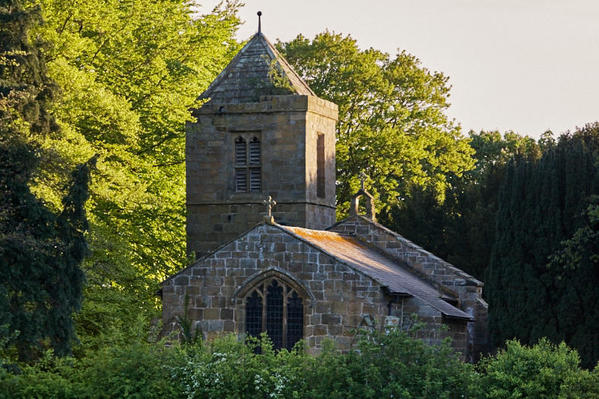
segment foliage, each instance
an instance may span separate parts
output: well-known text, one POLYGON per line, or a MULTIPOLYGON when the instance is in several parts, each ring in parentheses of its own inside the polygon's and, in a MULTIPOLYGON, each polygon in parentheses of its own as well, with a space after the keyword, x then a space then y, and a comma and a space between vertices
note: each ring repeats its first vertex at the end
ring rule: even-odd
POLYGON ((351 197, 358 189, 360 171, 369 175, 368 187, 380 198, 379 209, 397 204, 399 197, 404 197, 410 185, 429 188, 441 199, 448 184, 448 175, 461 176, 463 172, 472 168, 472 151, 456 125, 446 115, 449 93, 448 78, 438 72, 432 72, 421 66, 419 59, 404 51, 393 57, 374 49, 360 50, 353 38, 325 31, 311 40, 300 35, 290 42, 276 44, 282 53, 319 97, 336 103, 339 108, 339 120, 337 127, 336 161, 337 169, 337 199, 339 213, 347 212, 351 197))
POLYGON ((445 192, 445 201, 439 203, 434 192, 417 186, 411 187, 409 194, 399 205, 394 207, 381 218, 382 223, 463 270, 482 280, 488 265, 494 240, 497 205, 497 196, 509 161, 515 156, 530 159, 536 159, 540 157, 543 150, 551 147, 552 137, 549 131, 537 143, 534 139, 507 132, 502 136, 498 131, 476 133, 471 131, 469 135, 470 145, 474 149, 475 169, 465 172, 462 178, 451 177, 449 186, 445 192))
POLYGON ((179 330, 179 335, 182 343, 187 345, 191 344, 192 345, 198 344, 203 338, 203 333, 199 324, 196 324, 194 329, 194 321, 190 318, 189 313, 189 304, 190 298, 188 294, 186 294, 184 299, 183 316, 177 315, 176 318, 176 323, 179 330))
POLYGON ((427 398, 474 397, 476 376, 471 365, 462 363, 448 345, 430 346, 403 333, 393 333, 388 335, 375 333, 363 337, 355 351, 340 354, 330 343, 321 355, 312 356, 305 353, 300 342, 292 351, 283 350, 275 352, 265 334, 258 340, 251 338, 245 343, 230 335, 205 344, 180 347, 138 343, 103 349, 82 360, 59 360, 49 354, 35 367, 24 367, 21 374, 14 375, 0 370, 0 392, 5 392, 12 398, 36 397, 53 398, 119 398, 124 397, 163 398, 333 398, 408 397, 427 398))
POLYGON ((472 365, 462 362, 445 341, 442 345, 430 346, 404 332, 390 330, 386 333, 373 332, 361 334, 353 351, 342 353, 335 349, 332 342, 325 342, 322 354, 307 355, 300 344, 292 351, 283 350, 275 352, 266 336, 244 342, 231 335, 198 345, 167 346, 162 342, 156 344, 140 343, 118 345, 98 351, 81 360, 55 357, 49 350, 35 366, 24 366, 19 373, 11 373, 0 367, 0 399, 43 398, 206 398, 372 398, 385 397, 408 398, 487 398, 491 399, 522 398, 597 399, 599 395, 599 367, 593 371, 581 370, 576 352, 563 344, 556 346, 543 339, 533 347, 524 346, 515 341, 508 342, 507 347, 494 356, 486 358, 478 365, 478 373, 472 365))
POLYGON ((37 398, 85 399, 108 398, 183 398, 181 383, 170 378, 170 369, 182 366, 185 359, 184 355, 177 348, 170 349, 161 344, 134 343, 126 345, 109 347, 96 352, 82 360, 68 359, 56 359, 50 352, 34 366, 25 366, 19 374, 10 374, 0 370, 0 398, 22 399, 37 398))
POLYGON ((553 342, 564 341, 580 351, 585 366, 590 367, 597 361, 598 329, 594 322, 584 322, 594 311, 591 298, 596 297, 597 269, 591 264, 560 265, 560 260, 552 267, 547 266, 552 255, 561 250, 561 242, 570 238, 584 225, 583 211, 588 205, 589 197, 599 192, 599 169, 596 164, 599 147, 599 124, 585 126, 572 134, 562 135, 555 146, 546 151, 539 160, 519 159, 510 163, 499 195, 495 239, 490 265, 486 274, 486 294, 490 307, 489 326, 493 341, 496 345, 515 337, 527 345, 545 336, 553 342), (574 287, 581 283, 586 278, 580 289, 574 287))
POLYGON ((266 397, 275 398, 295 398, 302 393, 297 387, 305 386, 306 382, 302 380, 304 368, 314 360, 303 353, 299 345, 292 353, 285 350, 275 352, 268 338, 264 334, 259 341, 251 339, 246 344, 237 340, 234 336, 230 335, 214 342, 209 346, 205 346, 203 350, 190 351, 189 360, 185 367, 178 370, 173 370, 175 379, 181 381, 184 386, 187 398, 262 398, 266 397))
POLYGON ((50 346, 60 355, 68 354, 75 336, 71 313, 80 309, 84 276, 80 266, 88 250, 84 234, 88 227, 84 206, 88 196, 89 175, 94 159, 77 167, 71 177, 60 210, 51 210, 31 192, 29 185, 40 164, 40 152, 34 141, 57 132, 57 126, 49 110, 56 93, 56 86, 47 74, 42 43, 32 44, 28 37, 29 30, 39 21, 39 9, 25 10, 19 1, 3 1, 0 5, 0 128, 0 334, 4 348, 16 350, 20 360, 34 360, 41 349, 50 346))
POLYGON ((451 398, 460 397, 471 398, 477 396, 476 375, 471 365, 460 361, 447 340, 439 345, 429 345, 418 339, 410 337, 406 332, 394 329, 386 332, 370 332, 360 335, 356 350, 343 355, 329 348, 318 358, 314 368, 307 373, 306 379, 312 382, 306 396, 310 398, 370 398, 387 397, 410 398, 451 398))
POLYGON ((596 339, 599 332, 599 310, 597 306, 599 300, 599 197, 593 196, 590 200, 591 204, 584 213, 584 222, 572 235, 569 239, 562 242, 560 249, 550 257, 549 267, 555 276, 555 283, 559 297, 557 301, 559 320, 559 329, 565 332, 565 338, 570 345, 578 349, 584 360, 584 364, 590 368, 599 358, 599 344, 596 339))
POLYGON ((553 345, 547 339, 543 339, 531 347, 523 346, 517 341, 507 341, 505 350, 500 351, 494 358, 487 358, 482 361, 480 367, 483 372, 482 383, 486 398, 494 399, 536 398, 540 399, 591 398, 599 398, 599 374, 597 370, 593 373, 580 369, 578 354, 563 343, 557 346, 553 345))
MULTIPOLYGON (((78 317, 79 332, 86 348, 93 349, 112 339, 119 341, 138 339, 139 323, 148 323, 158 308, 157 283, 186 263, 185 244, 184 125, 190 118, 190 108, 197 105, 196 98, 216 76, 240 45, 233 39, 238 23, 236 2, 228 2, 201 16, 198 3, 182 0, 87 1, 41 0, 45 24, 34 33, 53 45, 45 50, 50 60, 48 67, 50 75, 62 88, 62 96, 54 108, 62 133, 38 139, 39 145, 52 155, 45 158, 33 189, 35 193, 58 208, 63 191, 61 183, 66 171, 97 153, 97 172, 90 188, 90 200, 87 206, 90 224, 89 240, 91 253, 84 266, 88 279, 82 312, 78 317), (110 332, 118 335, 110 339, 110 332)), ((29 7, 38 4, 38 0, 28 0, 29 7)))

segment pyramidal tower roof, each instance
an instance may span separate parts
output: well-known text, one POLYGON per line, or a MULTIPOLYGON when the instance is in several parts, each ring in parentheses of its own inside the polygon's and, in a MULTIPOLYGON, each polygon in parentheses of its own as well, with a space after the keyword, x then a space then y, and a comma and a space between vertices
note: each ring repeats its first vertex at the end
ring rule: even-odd
POLYGON ((261 95, 279 95, 294 94, 316 96, 313 92, 261 32, 257 32, 237 54, 200 97, 200 99, 208 99, 212 102, 219 103, 237 103, 258 102, 261 95))

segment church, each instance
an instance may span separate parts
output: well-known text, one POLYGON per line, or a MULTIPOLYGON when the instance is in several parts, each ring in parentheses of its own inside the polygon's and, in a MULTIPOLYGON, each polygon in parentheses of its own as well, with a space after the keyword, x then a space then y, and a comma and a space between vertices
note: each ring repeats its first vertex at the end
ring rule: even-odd
POLYGON ((448 335, 466 360, 475 360, 486 346, 487 305, 482 298, 483 283, 376 222, 373 198, 363 187, 354 195, 349 217, 336 222, 335 203, 335 129, 338 112, 336 105, 318 97, 259 30, 199 98, 206 100, 202 107, 193 111, 194 122, 188 123, 186 130, 187 246, 197 260, 162 283, 163 324, 167 330, 175 330, 176 318, 185 312, 207 339, 228 333, 256 335, 266 331, 276 348, 290 348, 301 339, 311 353, 317 352, 325 339, 332 339, 341 350, 348 350, 355 342, 355 331, 359 328, 410 328, 416 319, 426 325, 418 334, 428 342, 438 342, 448 335))

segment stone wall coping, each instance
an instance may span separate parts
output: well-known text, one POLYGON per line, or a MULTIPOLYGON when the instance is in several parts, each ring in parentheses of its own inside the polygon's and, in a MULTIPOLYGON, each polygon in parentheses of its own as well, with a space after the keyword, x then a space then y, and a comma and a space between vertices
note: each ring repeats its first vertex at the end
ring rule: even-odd
POLYGON ((440 264, 457 275, 467 280, 472 284, 479 287, 483 287, 484 283, 465 272, 433 254, 397 233, 376 222, 373 221, 361 215, 354 215, 340 221, 327 228, 326 230, 331 231, 336 227, 355 219, 361 222, 364 222, 392 236, 406 246, 428 258, 440 264))
POLYGON ((336 121, 338 120, 338 110, 337 105, 328 101, 314 96, 293 94, 291 95, 276 95, 262 96, 259 102, 247 103, 214 103, 208 102, 198 109, 192 109, 192 115, 196 117, 205 114, 228 114, 271 113, 296 111, 299 112, 311 112, 336 121))

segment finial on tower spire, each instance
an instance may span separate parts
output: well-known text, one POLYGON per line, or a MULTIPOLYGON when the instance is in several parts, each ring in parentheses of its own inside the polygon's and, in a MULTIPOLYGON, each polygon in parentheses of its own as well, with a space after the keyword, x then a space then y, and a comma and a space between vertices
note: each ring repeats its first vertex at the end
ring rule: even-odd
POLYGON ((258 33, 261 33, 261 20, 262 12, 260 11, 257 12, 258 18, 258 33))

